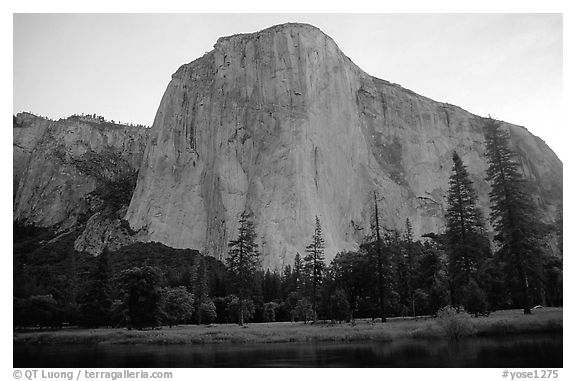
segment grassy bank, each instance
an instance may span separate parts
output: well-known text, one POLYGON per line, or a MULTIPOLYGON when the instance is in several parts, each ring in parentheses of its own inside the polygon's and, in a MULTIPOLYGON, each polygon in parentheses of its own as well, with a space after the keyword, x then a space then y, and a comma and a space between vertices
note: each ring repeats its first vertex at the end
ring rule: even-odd
MULTIPOLYGON (((389 341, 410 338, 445 338, 451 335, 439 319, 428 318, 424 319, 391 319, 385 324, 358 319, 355 324, 333 324, 320 322, 316 324, 292 323, 287 322, 248 324, 243 328, 233 324, 202 326, 190 325, 142 331, 123 329, 65 329, 57 331, 31 332, 15 332, 13 342, 17 344, 150 344, 251 343, 310 342, 359 341, 389 341)), ((532 315, 524 315, 521 310, 510 310, 493 312, 489 317, 467 318, 463 323, 468 328, 466 334, 482 336, 521 333, 562 332, 562 308, 542 308, 534 311, 532 315)))

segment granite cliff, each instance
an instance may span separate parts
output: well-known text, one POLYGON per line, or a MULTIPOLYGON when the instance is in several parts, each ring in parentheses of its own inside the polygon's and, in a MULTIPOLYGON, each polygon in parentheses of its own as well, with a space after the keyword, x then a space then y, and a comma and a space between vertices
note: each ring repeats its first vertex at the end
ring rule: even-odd
POLYGON ((100 118, 84 116, 75 116, 55 121, 20 112, 13 120, 13 219, 22 223, 43 227, 52 227, 61 233, 82 229, 75 246, 79 250, 98 255, 106 245, 113 249, 134 241, 125 232, 131 230, 122 221, 132 194, 137 172, 141 162, 148 135, 148 129, 107 122, 100 118))
MULTIPOLYGON (((487 215, 489 186, 485 180, 483 119, 458 107, 426 98, 400 86, 368 75, 343 54, 332 39, 313 26, 302 24, 283 24, 250 34, 241 34, 219 39, 211 52, 179 68, 173 76, 159 106, 141 164, 136 188, 126 215, 132 229, 139 231, 141 239, 160 242, 176 248, 195 248, 220 258, 225 256, 228 240, 236 236, 238 216, 246 209, 254 214, 265 268, 291 263, 296 252, 302 253, 312 234, 315 214, 320 217, 326 240, 326 258, 331 259, 338 251, 356 248, 369 228, 373 190, 381 196, 382 221, 387 227, 401 228, 406 218, 411 219, 417 237, 424 233, 442 231, 444 224, 445 194, 451 169, 451 154, 455 149, 468 167, 480 197, 480 203, 487 215)), ((545 220, 551 221, 562 196, 562 163, 544 142, 523 127, 502 123, 510 132, 525 174, 545 220)))
MULTIPOLYGON (((369 229, 373 205, 373 191, 378 192, 382 225, 401 230, 407 217, 411 219, 416 237, 429 232, 442 232, 444 225, 445 196, 452 165, 452 151, 456 150, 467 165, 480 197, 480 204, 487 216, 489 184, 485 181, 483 119, 456 106, 428 99, 400 86, 366 74, 339 50, 334 41, 315 27, 303 24, 283 24, 255 33, 219 38, 212 51, 177 70, 165 91, 151 130, 107 122, 99 118, 79 116, 53 121, 25 113, 13 117, 13 184, 14 220, 65 232, 76 231, 75 249, 97 255, 106 247, 113 250, 136 241, 156 241, 175 248, 194 248, 221 259, 226 256, 227 242, 236 236, 238 217, 245 209, 253 213, 265 268, 288 264, 310 242, 316 215, 320 217, 326 240, 326 257, 328 261, 340 250, 356 249, 369 229)), ((544 142, 524 128, 502 122, 502 126, 510 131, 513 144, 544 221, 551 222, 562 199, 562 163, 544 142)))

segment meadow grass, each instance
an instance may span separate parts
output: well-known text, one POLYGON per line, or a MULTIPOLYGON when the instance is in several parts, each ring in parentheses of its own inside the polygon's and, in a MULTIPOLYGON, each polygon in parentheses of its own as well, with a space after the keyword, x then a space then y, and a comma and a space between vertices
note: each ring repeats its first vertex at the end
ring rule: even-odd
MULTIPOLYGON (((413 338, 446 338, 447 334, 438 320, 433 318, 408 319, 394 318, 384 324, 367 320, 357 320, 354 324, 346 323, 338 324, 326 322, 318 322, 314 324, 299 322, 249 323, 242 327, 235 324, 187 325, 146 330, 128 330, 124 328, 106 328, 92 329, 70 328, 54 331, 14 332, 13 344, 197 344, 220 343, 259 343, 385 341, 413 338)), ((509 310, 493 312, 490 316, 465 319, 472 325, 469 335, 483 336, 522 333, 553 332, 562 332, 562 308, 542 308, 533 311, 532 315, 524 315, 522 310, 509 310)))

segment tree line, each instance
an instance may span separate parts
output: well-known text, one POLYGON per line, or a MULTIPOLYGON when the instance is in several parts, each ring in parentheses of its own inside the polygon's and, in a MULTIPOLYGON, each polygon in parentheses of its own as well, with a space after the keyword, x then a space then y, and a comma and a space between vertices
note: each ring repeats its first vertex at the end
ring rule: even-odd
MULTIPOLYGON (((358 251, 338 253, 328 267, 324 260, 324 242, 320 220, 316 217, 314 234, 303 258, 297 253, 293 266, 286 266, 281 274, 267 271, 264 280, 268 301, 283 312, 283 318, 307 320, 327 319, 334 320, 352 320, 356 317, 379 317, 386 322, 386 316, 431 315, 447 304, 479 316, 496 309, 519 307, 528 315, 535 305, 562 305, 562 260, 546 250, 546 240, 555 233, 561 245, 562 236, 561 213, 556 227, 542 223, 531 195, 526 192, 527 186, 510 145, 510 135, 494 119, 488 118, 484 126, 488 167, 486 177, 491 186, 489 219, 496 233, 492 245, 486 229, 486 222, 478 205, 478 198, 466 167, 457 152, 453 152, 453 164, 447 196, 446 229, 442 234, 426 234, 424 242, 414 240, 410 219, 406 220, 404 232, 380 227, 376 192, 374 196, 374 225, 358 251)), ((253 279, 257 269, 258 253, 253 225, 247 213, 242 213, 238 239, 230 242, 229 270, 235 277, 241 305, 255 292, 253 279)), ((239 325, 244 322, 241 311, 239 325)))
POLYGON ((120 121, 108 120, 104 117, 95 113, 91 114, 86 114, 83 113, 79 114, 74 114, 69 117, 74 118, 86 121, 94 121, 100 123, 105 123, 112 124, 129 126, 130 127, 149 128, 150 127, 143 124, 124 123, 120 121))
POLYGON ((164 269, 157 263, 144 263, 115 273, 107 251, 97 258, 97 265, 89 272, 86 285, 68 305, 56 300, 50 295, 35 295, 15 301, 15 319, 21 326, 32 325, 56 326, 64 320, 63 306, 74 306, 76 323, 85 326, 124 326, 140 328, 189 323, 236 323, 276 321, 352 321, 358 318, 380 319, 384 323, 388 317, 432 315, 447 305, 478 315, 499 309, 522 308, 528 314, 535 305, 562 305, 562 259, 546 250, 546 241, 556 234, 561 249, 562 239, 562 215, 560 206, 555 226, 542 223, 510 146, 509 135, 490 117, 484 126, 488 168, 486 177, 491 185, 489 221, 495 231, 492 242, 487 232, 487 222, 477 204, 478 198, 466 167, 457 152, 453 152, 453 164, 447 192, 446 227, 444 232, 424 234, 422 240, 415 240, 411 221, 407 219, 402 230, 389 229, 380 223, 378 197, 374 192, 373 219, 369 232, 357 251, 339 252, 329 264, 325 260, 325 244, 320 217, 315 218, 314 230, 303 254, 296 254, 294 262, 279 270, 263 270, 254 222, 248 210, 241 214, 237 237, 229 242, 226 263, 208 266, 207 258, 198 255, 192 266, 164 269))

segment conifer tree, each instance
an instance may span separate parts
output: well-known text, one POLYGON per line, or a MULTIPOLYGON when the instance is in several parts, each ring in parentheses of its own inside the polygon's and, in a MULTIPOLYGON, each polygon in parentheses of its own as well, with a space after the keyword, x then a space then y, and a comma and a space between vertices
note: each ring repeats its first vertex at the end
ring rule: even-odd
POLYGON ((554 231, 556 235, 557 243, 560 255, 561 256, 563 256, 563 209, 562 204, 561 204, 557 206, 557 208, 556 215, 554 223, 554 231))
POLYGON ((110 322, 113 299, 112 296, 113 292, 112 283, 113 274, 112 273, 112 266, 109 252, 106 247, 98 258, 96 267, 90 275, 90 279, 84 291, 79 298, 81 318, 81 324, 90 327, 107 326, 110 322))
POLYGON ((415 298, 414 291, 415 269, 415 265, 416 255, 414 242, 413 235, 413 231, 411 222, 409 218, 407 218, 405 223, 406 229, 403 239, 404 253, 404 257, 406 265, 407 272, 406 277, 408 293, 410 303, 413 317, 415 317, 415 298))
POLYGON ((303 265, 301 257, 299 253, 296 253, 296 255, 294 261, 293 275, 294 279, 295 291, 297 292, 298 296, 302 296, 299 294, 301 294, 303 287, 303 265))
POLYGON ((483 128, 486 142, 486 153, 488 165, 487 178, 492 187, 490 194, 491 208, 490 218, 496 233, 495 239, 499 245, 497 254, 505 261, 515 284, 515 288, 520 291, 525 315, 531 313, 530 287, 539 280, 537 272, 540 266, 541 252, 541 233, 534 203, 530 196, 525 193, 525 181, 519 171, 519 164, 514 161, 515 156, 510 147, 510 136, 508 132, 500 128, 499 123, 490 117, 483 128))
POLYGON ((255 228, 249 212, 243 212, 240 217, 239 224, 239 234, 237 239, 229 241, 229 256, 226 260, 228 269, 237 293, 240 297, 239 316, 239 324, 241 327, 244 323, 244 315, 245 299, 249 297, 254 288, 254 277, 257 270, 260 266, 260 260, 258 248, 258 244, 255 242, 256 238, 255 228))
POLYGON ((283 271, 281 279, 282 283, 281 284, 282 298, 284 298, 291 292, 295 291, 295 280, 293 275, 292 268, 290 264, 287 264, 283 269, 283 271))
POLYGON ((474 189, 467 170, 458 154, 454 152, 452 157, 453 161, 452 175, 450 177, 447 199, 446 225, 446 244, 448 253, 448 267, 451 285, 454 292, 452 296, 454 305, 459 305, 463 303, 469 312, 483 312, 481 311, 471 311, 465 302, 472 295, 467 295, 466 291, 476 290, 478 288, 468 286, 477 282, 477 271, 488 256, 490 248, 481 212, 477 205, 478 198, 474 189))
POLYGON ((375 233, 376 245, 377 266, 378 282, 378 295, 380 315, 382 322, 386 322, 386 316, 384 296, 385 270, 385 262, 383 251, 383 246, 382 239, 380 233, 379 213, 377 201, 376 192, 374 192, 374 216, 375 220, 374 229, 375 233))
POLYGON ((305 265, 312 288, 312 306, 313 320, 316 321, 317 315, 317 295, 322 281, 322 277, 325 266, 324 257, 324 250, 325 244, 319 219, 316 215, 315 226, 315 231, 312 239, 312 243, 306 247, 306 251, 308 254, 304 259, 306 265, 305 265))
POLYGON ((191 288, 192 294, 194 298, 194 312, 195 310, 197 324, 202 324, 202 304, 205 303, 208 299, 209 290, 208 285, 208 277, 206 265, 204 257, 200 256, 197 260, 193 269, 192 277, 191 282, 191 288))

